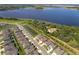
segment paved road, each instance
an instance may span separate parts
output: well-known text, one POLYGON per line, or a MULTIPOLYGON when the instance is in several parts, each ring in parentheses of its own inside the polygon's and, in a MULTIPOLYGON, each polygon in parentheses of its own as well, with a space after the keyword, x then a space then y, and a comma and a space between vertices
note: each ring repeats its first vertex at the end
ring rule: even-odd
POLYGON ((27 36, 32 43, 37 47, 38 47, 39 50, 41 50, 43 55, 49 55, 44 47, 41 47, 36 40, 34 40, 30 33, 27 31, 26 30, 23 26, 17 24, 18 27, 21 31, 22 29, 23 34, 27 36))

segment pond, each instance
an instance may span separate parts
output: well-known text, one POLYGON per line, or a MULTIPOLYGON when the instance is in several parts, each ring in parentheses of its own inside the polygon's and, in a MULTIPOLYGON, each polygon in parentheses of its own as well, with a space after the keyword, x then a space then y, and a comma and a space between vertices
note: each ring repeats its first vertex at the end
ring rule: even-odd
POLYGON ((62 24, 75 26, 79 26, 79 10, 72 10, 64 8, 46 8, 42 9, 28 8, 22 8, 20 9, 12 10, 0 11, 0 17, 7 17, 20 18, 24 18, 35 19, 44 20, 55 23, 62 24))

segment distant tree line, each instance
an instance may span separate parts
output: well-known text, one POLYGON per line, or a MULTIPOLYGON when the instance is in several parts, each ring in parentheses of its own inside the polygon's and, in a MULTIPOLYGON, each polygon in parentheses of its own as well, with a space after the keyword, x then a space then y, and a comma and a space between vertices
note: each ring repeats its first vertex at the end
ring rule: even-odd
POLYGON ((13 20, 19 20, 16 18, 10 18, 0 17, 0 19, 4 19, 13 20))

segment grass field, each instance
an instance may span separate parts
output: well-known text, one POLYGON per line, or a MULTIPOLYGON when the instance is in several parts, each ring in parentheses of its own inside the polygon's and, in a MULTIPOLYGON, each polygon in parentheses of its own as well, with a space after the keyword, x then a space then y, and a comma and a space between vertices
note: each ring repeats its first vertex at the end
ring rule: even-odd
POLYGON ((39 33, 36 32, 28 26, 26 25, 24 26, 27 31, 34 37, 39 33))

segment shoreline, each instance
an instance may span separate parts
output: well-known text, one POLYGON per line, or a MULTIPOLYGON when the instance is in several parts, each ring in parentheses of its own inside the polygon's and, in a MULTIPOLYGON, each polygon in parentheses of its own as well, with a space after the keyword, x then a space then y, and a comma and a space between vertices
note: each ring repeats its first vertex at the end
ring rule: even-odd
POLYGON ((79 27, 79 26, 73 25, 69 25, 57 23, 51 22, 47 20, 36 19, 26 18, 17 18, 5 17, 0 17, 0 19, 3 18, 1 19, 11 20, 9 19, 13 20, 17 20, 26 21, 32 20, 30 21, 34 20, 33 21, 45 22, 46 24, 57 25, 62 26, 75 27, 79 27))

